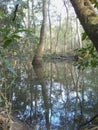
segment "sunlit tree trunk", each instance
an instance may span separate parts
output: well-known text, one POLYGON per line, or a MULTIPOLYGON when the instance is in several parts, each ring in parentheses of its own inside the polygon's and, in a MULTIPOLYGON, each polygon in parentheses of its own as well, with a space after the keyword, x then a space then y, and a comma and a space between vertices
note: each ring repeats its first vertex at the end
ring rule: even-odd
POLYGON ((47 0, 42 0, 43 6, 43 18, 40 32, 40 39, 38 48, 36 53, 33 59, 33 64, 36 63, 42 59, 44 46, 45 38, 45 34, 46 30, 45 32, 46 26, 47 12, 47 0))
POLYGON ((74 8, 78 18, 79 18, 80 21, 82 26, 83 26, 84 29, 87 34, 95 47, 98 52, 98 16, 92 7, 90 1, 88 0, 70 0, 72 4, 72 5, 74 8))
POLYGON ((59 37, 61 28, 61 13, 58 17, 58 21, 59 19, 58 23, 57 32, 56 43, 55 48, 55 52, 57 52, 58 48, 57 49, 58 45, 59 43, 60 45, 59 41, 59 37))
POLYGON ((79 25, 80 25, 78 20, 76 18, 76 23, 77 29, 78 39, 79 47, 82 48, 82 42, 81 38, 80 29, 79 25))
POLYGON ((50 16, 51 18, 50 13, 50 4, 51 0, 49 0, 48 3, 48 15, 49 23, 49 27, 50 39, 50 53, 52 53, 52 33, 51 24, 51 20, 50 16))
POLYGON ((67 44, 66 46, 67 42, 67 32, 69 25, 68 24, 70 19, 69 18, 69 11, 67 2, 63 0, 66 13, 66 20, 65 18, 66 22, 65 20, 66 24, 65 25, 66 29, 65 27, 64 38, 64 53, 65 53, 67 49, 67 44))

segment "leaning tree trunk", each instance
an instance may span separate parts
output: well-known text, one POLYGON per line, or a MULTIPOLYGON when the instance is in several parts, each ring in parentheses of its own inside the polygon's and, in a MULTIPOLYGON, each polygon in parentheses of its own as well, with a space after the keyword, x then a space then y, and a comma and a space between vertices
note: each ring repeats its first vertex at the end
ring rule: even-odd
POLYGON ((43 8, 42 6, 43 12, 43 17, 42 24, 40 32, 40 39, 38 48, 36 53, 33 59, 32 65, 33 64, 38 64, 36 63, 42 60, 43 53, 43 49, 45 40, 45 31, 46 25, 47 13, 47 9, 46 8, 47 4, 47 0, 42 0, 43 4, 43 8))
POLYGON ((79 18, 79 19, 81 23, 81 24, 83 27, 86 33, 89 37, 96 49, 98 52, 98 14, 96 14, 96 13, 92 7, 90 1, 88 0, 70 0, 72 4, 72 5, 74 8, 78 18, 79 18))

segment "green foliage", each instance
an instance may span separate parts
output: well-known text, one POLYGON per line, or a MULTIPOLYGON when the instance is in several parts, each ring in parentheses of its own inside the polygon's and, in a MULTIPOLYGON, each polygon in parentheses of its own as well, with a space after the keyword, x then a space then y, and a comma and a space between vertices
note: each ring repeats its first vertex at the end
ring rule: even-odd
MULTIPOLYGON (((4 53, 3 52, 0 56, 0 62, 1 68, 3 68, 5 70, 6 70, 15 76, 17 76, 17 74, 15 70, 14 70, 12 66, 11 68, 11 64, 9 60, 9 59, 6 58, 4 53)), ((2 79, 2 78, 1 77, 1 79, 2 79)), ((1 70, 2 70, 2 69, 1 69, 1 70)))
POLYGON ((90 0, 90 1, 94 6, 94 7, 98 9, 98 0, 90 0))
POLYGON ((74 63, 75 67, 76 65, 78 69, 82 69, 83 70, 87 67, 96 67, 98 64, 98 54, 95 49, 93 45, 91 44, 87 44, 86 46, 81 49, 76 49, 75 51, 78 56, 78 61, 74 63))
POLYGON ((96 0, 94 0, 94 7, 98 9, 98 1, 96 0))
POLYGON ((11 29, 2 27, 1 29, 0 27, 0 33, 4 34, 3 35, 1 43, 2 41, 3 43, 3 47, 4 49, 8 47, 10 44, 14 44, 15 46, 15 42, 16 44, 18 40, 19 42, 19 39, 23 37, 22 33, 29 33, 27 32, 31 33, 32 32, 28 29, 18 29, 14 30, 13 28, 13 30, 11 29))
POLYGON ((0 11, 0 19, 3 19, 5 16, 4 12, 0 11))
POLYGON ((85 40, 89 39, 88 38, 87 34, 85 33, 87 32, 83 32, 82 35, 82 41, 85 40))
MULTIPOLYGON (((80 49, 76 49, 75 52, 77 56, 78 54, 78 58, 77 62, 74 63, 75 67, 76 65, 78 69, 82 69, 83 70, 87 67, 96 67, 98 64, 98 54, 95 49, 93 45, 94 44, 87 44, 86 46, 80 49)), ((83 31, 82 36, 82 41, 87 40, 85 41, 89 41, 89 39, 85 31, 84 33, 83 31)))
POLYGON ((12 49, 14 52, 16 48, 17 49, 19 47, 18 44, 19 39, 21 39, 23 35, 21 34, 23 33, 27 33, 31 31, 27 29, 15 29, 17 30, 8 28, 1 27, 0 30, 1 36, 3 34, 1 41, 3 44, 4 45, 0 46, 0 52, 1 52, 0 56, 0 60, 2 63, 2 67, 9 72, 15 76, 17 76, 16 72, 15 71, 11 65, 10 62, 11 61, 7 58, 5 57, 8 57, 6 52, 9 51, 9 53, 12 49), (10 49, 7 48, 11 47, 10 48, 10 49), (6 49, 5 51, 3 50, 6 49))
POLYGON ((4 63, 5 68, 15 76, 17 76, 17 75, 14 69, 10 66, 10 62, 6 59, 5 58, 4 63))

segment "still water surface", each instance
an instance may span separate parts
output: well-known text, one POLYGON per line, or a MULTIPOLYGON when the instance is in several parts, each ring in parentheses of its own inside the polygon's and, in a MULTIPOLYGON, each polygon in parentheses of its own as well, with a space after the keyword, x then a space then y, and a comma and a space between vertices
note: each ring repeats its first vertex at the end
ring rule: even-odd
POLYGON ((72 63, 60 62, 45 62, 37 66, 33 66, 33 68, 30 64, 26 64, 22 65, 23 67, 17 69, 18 76, 15 80, 16 84, 15 82, 12 90, 11 88, 12 100, 12 108, 14 113, 17 112, 17 117, 21 120, 26 122, 33 127, 34 130, 78 130, 81 124, 88 120, 92 117, 98 113, 98 69, 93 69, 89 68, 84 71, 80 71, 76 69, 77 68, 72 65, 72 63))

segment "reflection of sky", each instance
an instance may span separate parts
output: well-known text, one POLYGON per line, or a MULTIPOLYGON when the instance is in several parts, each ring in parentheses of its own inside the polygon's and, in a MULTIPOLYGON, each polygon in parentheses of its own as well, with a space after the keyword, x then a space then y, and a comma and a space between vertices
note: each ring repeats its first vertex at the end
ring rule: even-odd
POLYGON ((60 113, 58 112, 52 115, 50 115, 51 119, 51 123, 52 125, 56 125, 56 126, 60 125, 60 113))
MULTIPOLYGON (((62 118, 67 121, 64 123, 68 123, 66 122, 73 120, 75 115, 75 110, 74 112, 75 108, 77 110, 77 114, 80 114, 80 110, 79 105, 77 109, 75 107, 76 103, 78 103, 82 101, 82 97, 81 92, 77 92, 76 94, 76 91, 70 91, 68 95, 67 94, 67 93, 64 88, 65 87, 64 85, 57 82, 54 82, 53 85, 52 90, 51 97, 52 111, 49 107, 49 118, 52 126, 60 126, 61 124, 61 118, 62 118), (77 93, 79 98, 80 99, 75 98, 77 97, 77 93), (59 92, 60 91, 59 95, 55 95, 59 92), (66 113, 65 115, 64 111, 65 109, 66 113), (61 92, 60 90, 61 88, 61 92)), ((41 99, 41 97, 37 102, 37 108, 38 112, 42 113, 42 117, 43 116, 45 111, 43 106, 42 103, 43 103, 41 99)), ((30 111, 31 109, 29 105, 27 105, 25 111, 24 110, 24 115, 23 117, 22 113, 19 115, 21 115, 20 119, 24 119, 22 118, 25 116, 27 119, 30 115, 30 111)), ((89 93, 94 91, 91 90, 93 89, 88 89, 88 90, 84 92, 84 97, 83 97, 86 102, 89 100, 88 97, 89 93)), ((39 85, 38 84, 38 89, 41 90, 41 86, 39 85)), ((43 117, 42 123, 45 119, 44 118, 46 117, 43 117)), ((47 86, 49 89, 49 82, 47 86)), ((33 107, 35 104, 33 100, 33 102, 33 107)), ((92 106, 88 106, 89 109, 92 106)), ((32 115, 34 114, 32 111, 32 115)), ((15 94, 14 97, 15 99, 15 94)))
MULTIPOLYGON (((94 94, 95 94, 94 89, 93 90, 92 86, 85 86, 88 85, 85 81, 92 81, 85 76, 84 77, 84 84, 83 88, 81 87, 78 91, 78 86, 76 86, 77 88, 72 87, 74 86, 70 77, 67 78, 69 78, 66 84, 65 76, 63 80, 60 80, 53 77, 55 79, 53 80, 49 81, 49 79, 44 79, 47 80, 47 84, 46 88, 48 93, 47 94, 47 100, 49 97, 49 119, 51 126, 52 129, 53 127, 53 130, 58 130, 64 125, 72 128, 74 124, 74 117, 77 115, 81 116, 81 107, 82 109, 82 113, 86 116, 84 117, 88 118, 93 115, 93 110, 94 106, 97 101, 94 94), (82 103, 82 108, 81 106, 82 103), (52 83, 50 82, 52 81, 52 83)), ((37 122, 36 128, 39 130, 40 128, 40 126, 44 130, 46 121, 45 114, 45 106, 42 95, 42 89, 41 85, 37 85, 40 83, 38 81, 38 84, 34 85, 32 89, 37 90, 36 98, 35 100, 33 96, 32 105, 33 105, 32 109, 32 112, 29 111, 31 111, 30 102, 29 104, 27 103, 25 107, 24 111, 20 110, 20 119, 23 119, 25 116, 25 119, 30 117, 30 114, 32 114, 33 118, 32 124, 33 123, 37 122), (36 110, 37 118, 36 120, 34 116, 36 110), (36 99, 36 104, 35 102, 36 99)), ((17 99, 15 93, 13 93, 13 97, 14 103, 17 99)), ((22 101, 21 101, 20 105, 24 105, 22 101)), ((68 129, 64 128, 66 129, 64 130, 70 130, 68 129)), ((81 79, 80 84, 82 81, 81 79)), ((36 93, 32 94, 35 95, 35 94, 36 93)), ((69 129, 72 130, 74 129, 69 129)), ((75 82, 76 84, 76 81, 75 82)))

